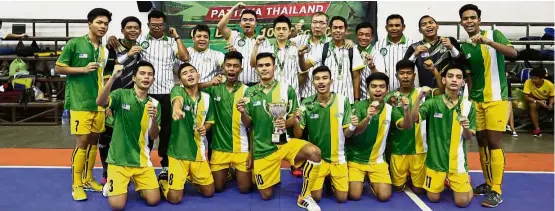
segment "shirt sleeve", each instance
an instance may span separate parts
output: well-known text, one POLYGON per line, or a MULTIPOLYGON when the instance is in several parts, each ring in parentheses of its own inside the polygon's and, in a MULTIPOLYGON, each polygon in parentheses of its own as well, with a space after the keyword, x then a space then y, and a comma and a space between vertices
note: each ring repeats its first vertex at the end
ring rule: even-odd
POLYGON ((364 119, 366 116, 366 110, 363 105, 364 101, 360 101, 356 103, 355 103, 353 107, 354 107, 355 112, 355 116, 360 120, 364 119))
POLYGON ((342 128, 346 128, 352 123, 351 120, 352 110, 351 105, 348 98, 345 98, 344 105, 344 112, 342 124, 342 128))
POLYGON ((210 87, 202 89, 202 91, 210 95, 211 97, 215 95, 214 92, 214 86, 210 86, 210 87))
POLYGON ((170 96, 172 106, 173 106, 174 100, 178 98, 184 99, 183 98, 183 88, 179 86, 175 85, 177 86, 175 86, 171 89, 170 96))
POLYGON ((323 46, 322 48, 318 48, 318 50, 317 50, 314 48, 312 48, 310 52, 306 54, 305 55, 306 62, 307 61, 308 61, 314 66, 321 63, 322 61, 323 46))
POLYGON ((272 44, 267 40, 265 40, 260 46, 259 44, 258 53, 274 53, 274 49, 272 44))
POLYGON ((178 47, 177 40, 174 39, 175 38, 168 37, 168 39, 173 39, 173 40, 172 42, 171 40, 172 46, 173 54, 175 57, 176 58, 177 58, 178 52, 178 47))
POLYGON ((239 36, 240 36, 239 32, 234 30, 231 30, 231 34, 228 40, 226 40, 230 43, 232 43, 232 45, 236 45, 235 44, 233 41, 239 36))
POLYGON ((120 109, 121 107, 121 94, 120 94, 122 89, 117 89, 119 90, 112 91, 109 95, 108 109, 109 108, 114 112, 120 109))
POLYGON ((298 101, 297 99, 295 90, 289 85, 288 86, 288 100, 291 101, 292 101, 291 110, 288 115, 289 116, 290 116, 294 115, 298 107, 298 101))
POLYGON ((70 65, 70 63, 74 54, 75 47, 74 45, 74 41, 73 39, 67 42, 65 46, 64 46, 61 54, 56 62, 56 65, 65 67, 69 67, 70 65))
POLYGON ((434 102, 433 98, 432 100, 428 100, 423 102, 420 106, 419 110, 420 118, 422 119, 426 119, 428 118, 430 114, 430 110, 433 102, 434 102))
MULTIPOLYGON (((302 129, 304 129, 306 126, 307 118, 309 118, 309 112, 311 112, 307 109, 305 109, 302 113, 301 118, 299 124, 302 129)), ((305 99, 304 101, 303 99, 302 105, 305 106, 306 106, 307 103, 309 99, 305 99)))
POLYGON ((472 131, 476 131, 476 113, 474 105, 471 105, 470 113, 469 114, 468 118, 470 125, 469 129, 472 131))
POLYGON ((523 91, 524 94, 530 94, 531 92, 532 87, 530 86, 533 86, 531 79, 527 79, 524 84, 523 91))
POLYGON ((373 61, 377 71, 380 72, 384 73, 386 72, 385 61, 384 57, 378 52, 379 53, 373 53, 373 61))
POLYGON ((220 68, 218 69, 221 69, 221 67, 223 64, 225 59, 225 55, 221 52, 217 51, 214 52, 218 52, 216 54, 216 58, 217 64, 220 68))
MULTIPOLYGON (((246 103, 245 107, 245 111, 252 119, 252 103, 253 97, 250 97, 249 101, 251 102, 246 103)), ((252 87, 250 87, 245 90, 245 94, 244 95, 245 97, 250 96, 250 95, 253 91, 254 88, 252 87)))
POLYGON ((214 112, 214 102, 212 97, 208 97, 210 98, 209 103, 210 103, 209 108, 207 112, 207 116, 205 122, 206 123, 210 124, 214 124, 215 123, 214 112))
MULTIPOLYGON (((412 58, 413 55, 415 51, 414 45, 410 45, 407 50, 405 54, 403 59, 407 59, 407 60, 411 58, 412 58)), ((413 59, 412 61, 414 61, 413 59)))
MULTIPOLYGON (((549 95, 550 97, 554 97, 555 95, 555 87, 554 85, 550 83, 548 86, 550 87, 548 87, 549 89, 549 95)), ((545 81, 544 83, 546 83, 545 81)))
POLYGON ((395 126, 399 129, 404 129, 400 127, 399 128, 399 123, 403 121, 404 119, 404 113, 402 113, 401 109, 394 107, 393 106, 392 111, 391 118, 395 124, 395 126))
POLYGON ((495 29, 494 31, 493 29, 493 41, 499 43, 503 45, 509 46, 513 46, 512 45, 510 42, 501 31, 495 29))
POLYGON ((352 71, 359 71, 364 69, 365 65, 363 61, 360 53, 357 49, 353 49, 353 61, 352 67, 353 67, 352 71))

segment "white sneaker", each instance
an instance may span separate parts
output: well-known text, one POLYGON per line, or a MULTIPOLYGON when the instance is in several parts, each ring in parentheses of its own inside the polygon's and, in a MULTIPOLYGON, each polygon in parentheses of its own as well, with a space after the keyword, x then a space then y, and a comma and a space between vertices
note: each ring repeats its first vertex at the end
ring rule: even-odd
POLYGON ((102 191, 102 195, 105 197, 108 197, 109 187, 108 188, 108 183, 106 183, 103 187, 102 191))
POLYGON ((163 174, 167 174, 168 170, 168 167, 162 167, 161 171, 160 171, 159 175, 163 174))
POLYGON ((518 135, 515 130, 514 132, 513 130, 512 135, 514 137, 518 137, 518 135))
POLYGON ((308 195, 308 196, 299 201, 298 201, 297 205, 300 207, 305 209, 309 211, 321 211, 321 209, 317 203, 311 196, 312 195, 308 195))

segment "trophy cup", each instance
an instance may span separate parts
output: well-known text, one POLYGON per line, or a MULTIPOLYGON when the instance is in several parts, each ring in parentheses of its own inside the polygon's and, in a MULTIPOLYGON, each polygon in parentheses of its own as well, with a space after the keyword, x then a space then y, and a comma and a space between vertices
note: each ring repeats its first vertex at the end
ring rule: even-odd
MULTIPOLYGON (((282 101, 267 103, 264 99, 263 104, 264 110, 272 117, 274 122, 276 121, 277 118, 283 118, 285 119, 287 114, 291 112, 292 106, 292 101, 282 101)), ((275 128, 275 122, 274 124, 274 132, 272 136, 272 142, 275 143, 279 143, 280 141, 280 135, 284 134, 284 129, 279 129, 275 128)))

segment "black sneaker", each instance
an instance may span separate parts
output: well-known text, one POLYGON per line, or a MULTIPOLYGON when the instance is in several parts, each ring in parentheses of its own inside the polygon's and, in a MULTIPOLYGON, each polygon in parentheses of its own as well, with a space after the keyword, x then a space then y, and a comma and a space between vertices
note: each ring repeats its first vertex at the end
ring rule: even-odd
POLYGON ((474 187, 473 193, 474 191, 474 195, 484 195, 491 191, 491 187, 485 183, 484 183, 480 185, 475 188, 474 187))
POLYGON ((503 202, 502 196, 496 192, 494 191, 490 191, 487 195, 485 199, 481 202, 481 205, 485 207, 494 208, 498 206, 503 202))

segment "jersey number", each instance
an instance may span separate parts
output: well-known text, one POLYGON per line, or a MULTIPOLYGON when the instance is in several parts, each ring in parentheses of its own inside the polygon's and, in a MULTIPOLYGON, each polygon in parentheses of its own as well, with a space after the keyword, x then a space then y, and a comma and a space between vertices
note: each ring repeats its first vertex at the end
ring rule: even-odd
POLYGON ((171 185, 172 185, 173 181, 173 174, 174 173, 170 174, 168 184, 171 185))
POLYGON ((75 129, 76 133, 78 130, 78 126, 80 122, 78 121, 80 120, 76 120, 75 122, 76 124, 75 129))
POLYGON ((113 180, 110 180, 109 183, 109 192, 113 192, 113 180))
POLYGON ((425 179, 426 187, 430 188, 431 186, 432 178, 428 176, 426 176, 425 179))
POLYGON ((260 174, 256 174, 255 177, 255 178, 257 185, 263 185, 264 183, 262 176, 260 174))

